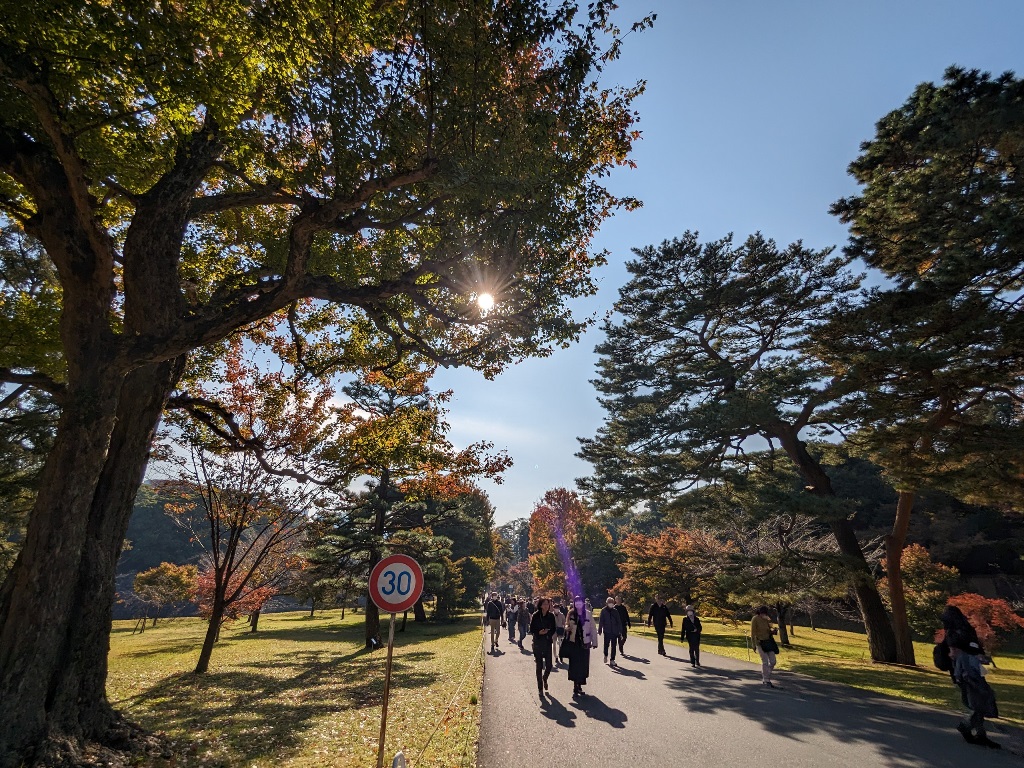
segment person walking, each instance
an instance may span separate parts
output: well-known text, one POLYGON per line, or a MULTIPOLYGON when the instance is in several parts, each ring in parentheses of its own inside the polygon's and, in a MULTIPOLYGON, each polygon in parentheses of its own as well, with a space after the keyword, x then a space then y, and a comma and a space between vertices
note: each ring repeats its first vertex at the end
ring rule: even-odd
POLYGON ((685 609, 685 614, 681 624, 681 638, 687 642, 692 668, 700 667, 700 640, 702 629, 701 621, 697 615, 693 606, 688 605, 685 609))
POLYGON ((615 604, 615 609, 619 617, 621 626, 621 632, 619 636, 619 653, 624 655, 624 645, 627 638, 627 631, 632 628, 631 621, 629 615, 628 609, 623 602, 621 596, 615 596, 614 600, 615 604))
POLYGON ((494 652, 498 647, 498 641, 500 633, 500 625, 502 624, 504 615, 504 608, 500 602, 496 591, 491 592, 490 598, 485 604, 485 616, 490 630, 491 652, 494 652))
MULTIPOLYGON (((555 620, 556 628, 555 630, 556 642, 560 644, 565 636, 566 612, 561 604, 557 604, 553 606, 552 612, 555 620)), ((560 655, 556 653, 554 657, 555 668, 560 667, 560 655)))
POLYGON ((670 610, 661 595, 655 595, 655 599, 650 608, 647 620, 647 627, 654 626, 658 641, 658 653, 661 655, 667 655, 664 645, 664 638, 666 625, 674 627, 670 610))
POLYGON ((941 617, 944 629, 943 644, 951 659, 950 673, 954 683, 960 689, 962 702, 972 713, 958 724, 957 729, 967 742, 999 750, 1002 746, 987 736, 984 721, 986 717, 998 719, 999 715, 994 691, 985 678, 985 672, 982 666, 983 660, 988 660, 976 631, 959 608, 950 605, 946 607, 941 617))
POLYGON ((588 615, 583 598, 576 596, 567 616, 566 625, 566 641, 564 647, 568 660, 568 678, 574 683, 573 697, 584 695, 583 687, 589 677, 590 655, 591 648, 596 646, 596 635, 593 629, 592 617, 588 615))
POLYGON ((546 598, 541 598, 538 602, 538 608, 532 615, 529 629, 533 639, 533 653, 535 661, 538 693, 542 701, 544 701, 544 693, 548 688, 548 678, 552 669, 552 651, 556 628, 555 618, 551 611, 551 601, 546 598))
POLYGON ((751 620, 750 635, 753 644, 762 662, 762 685, 771 688, 775 688, 772 679, 772 674, 776 664, 776 656, 779 651, 774 635, 776 631, 771 625, 770 614, 767 606, 760 606, 751 620))
POLYGON ((505 616, 509 637, 509 643, 515 643, 516 621, 516 614, 518 606, 516 600, 513 595, 509 600, 505 608, 505 616))
POLYGON ((609 664, 609 644, 611 649, 611 656, 610 667, 617 667, 616 659, 616 652, 621 632, 621 620, 612 597, 607 597, 605 608, 600 613, 598 635, 604 634, 604 663, 609 664))
POLYGON ((529 631, 531 617, 526 605, 525 599, 519 599, 516 615, 516 619, 518 630, 518 646, 523 649, 523 641, 529 631))

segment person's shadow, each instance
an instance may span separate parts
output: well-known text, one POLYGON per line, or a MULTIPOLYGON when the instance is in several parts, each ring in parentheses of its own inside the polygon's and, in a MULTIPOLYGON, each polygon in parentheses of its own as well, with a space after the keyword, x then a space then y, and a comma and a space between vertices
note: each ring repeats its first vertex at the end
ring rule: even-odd
POLYGON ((625 653, 626 652, 621 652, 619 657, 633 662, 637 662, 645 664, 650 664, 650 660, 646 658, 633 656, 625 653))
POLYGON ((541 706, 541 713, 546 717, 552 720, 558 725, 569 728, 575 727, 576 714, 568 709, 550 694, 546 694, 544 703, 541 706))
POLYGON ((572 706, 580 710, 589 718, 609 723, 614 728, 625 728, 625 723, 628 718, 626 714, 620 710, 610 707, 600 700, 591 695, 587 695, 574 702, 572 706))
POLYGON ((612 672, 619 675, 630 677, 642 680, 646 679, 645 675, 642 671, 638 670, 627 669, 620 666, 610 668, 612 672))

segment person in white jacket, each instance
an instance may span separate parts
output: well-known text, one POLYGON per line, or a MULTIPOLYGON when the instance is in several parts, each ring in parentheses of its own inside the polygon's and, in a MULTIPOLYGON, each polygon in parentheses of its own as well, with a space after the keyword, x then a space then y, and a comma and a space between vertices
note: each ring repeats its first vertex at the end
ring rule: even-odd
POLYGON ((592 617, 587 611, 582 597, 576 595, 566 621, 566 641, 563 646, 563 652, 568 658, 568 677, 574 684, 573 697, 584 695, 583 686, 589 677, 590 655, 591 648, 597 647, 597 636, 592 617))

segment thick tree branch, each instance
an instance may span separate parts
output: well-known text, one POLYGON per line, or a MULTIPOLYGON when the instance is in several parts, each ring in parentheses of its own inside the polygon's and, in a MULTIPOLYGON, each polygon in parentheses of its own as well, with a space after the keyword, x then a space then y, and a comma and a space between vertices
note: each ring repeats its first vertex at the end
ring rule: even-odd
POLYGON ((66 387, 49 376, 40 372, 20 373, 8 368, 0 368, 0 381, 16 384, 24 384, 46 392, 52 395, 59 401, 65 396, 66 387))
POLYGON ((308 482, 321 487, 333 487, 344 480, 344 474, 336 474, 326 479, 319 478, 311 474, 273 465, 266 457, 268 449, 263 440, 245 435, 232 412, 222 404, 213 400, 181 394, 168 399, 166 408, 183 410, 208 428, 219 438, 226 443, 231 451, 246 452, 254 458, 263 470, 272 475, 287 477, 303 482, 308 482))

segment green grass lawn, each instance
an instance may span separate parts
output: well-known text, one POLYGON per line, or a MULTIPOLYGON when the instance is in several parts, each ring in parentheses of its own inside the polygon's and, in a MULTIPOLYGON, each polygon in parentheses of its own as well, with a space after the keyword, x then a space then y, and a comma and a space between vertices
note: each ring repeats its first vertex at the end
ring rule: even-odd
MULTIPOLYGON (((365 653, 362 648, 362 614, 348 614, 342 623, 336 611, 313 618, 299 612, 261 616, 258 634, 248 634, 246 623, 226 624, 206 675, 192 675, 206 627, 200 619, 163 620, 140 636, 130 634, 134 622, 115 622, 109 659, 108 694, 114 706, 148 729, 165 733, 175 744, 176 766, 336 766, 368 768, 376 763, 386 650, 365 653)), ((416 766, 475 766, 479 719, 478 699, 482 680, 480 621, 475 615, 450 624, 407 624, 407 632, 396 634, 385 765, 400 748, 411 761, 427 746, 416 766)))
MULTIPOLYGON (((778 668, 905 699, 951 709, 960 709, 959 691, 952 684, 948 674, 932 667, 932 644, 914 643, 919 667, 912 668, 872 663, 868 654, 866 639, 862 633, 797 627, 789 648, 783 647, 778 657, 778 668)), ((997 668, 988 667, 988 680, 995 690, 1002 719, 1024 725, 1024 655, 1008 654, 996 657, 997 668)), ((748 624, 733 625, 704 619, 701 648, 705 651, 759 664, 757 654, 747 651, 748 624)), ((682 647, 678 629, 681 618, 676 618, 676 628, 666 632, 666 640, 682 647)), ((654 638, 654 631, 635 621, 633 633, 654 638)))

